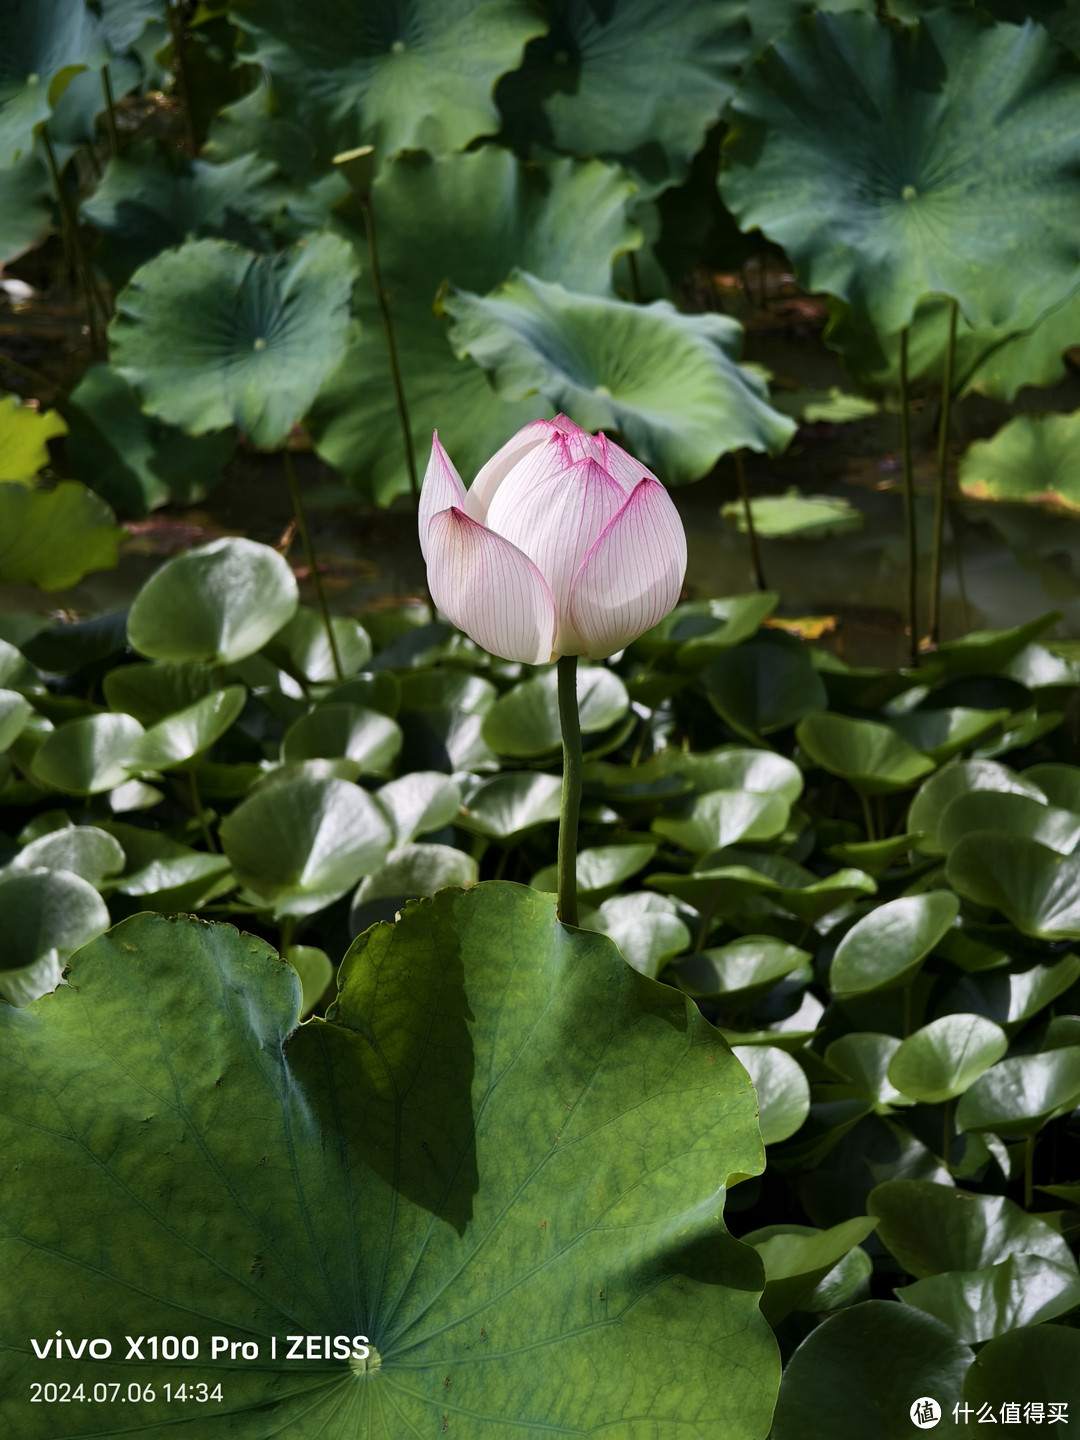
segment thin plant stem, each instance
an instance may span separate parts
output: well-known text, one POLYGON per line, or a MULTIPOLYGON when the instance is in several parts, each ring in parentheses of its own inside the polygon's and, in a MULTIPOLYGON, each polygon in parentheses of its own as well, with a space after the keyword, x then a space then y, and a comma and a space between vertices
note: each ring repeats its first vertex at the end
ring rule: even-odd
POLYGON ((967 633, 971 629, 970 616, 970 604, 967 592, 964 569, 963 548, 963 516, 959 504, 950 500, 948 507, 950 526, 952 532, 955 557, 957 582, 961 605, 961 614, 963 633, 967 633))
POLYGON ((583 761, 577 694, 577 655, 563 655, 557 662, 558 694, 563 750, 563 779, 557 859, 558 890, 557 913, 562 924, 573 926, 578 924, 577 878, 576 872, 583 761))
POLYGON ((397 408, 411 490, 415 501, 419 502, 419 483, 408 412, 398 362, 392 323, 382 283, 378 259, 372 203, 370 196, 362 196, 361 205, 367 241, 372 282, 383 326, 388 362, 397 408))
POLYGON ((1036 1138, 1036 1133, 1032 1132, 1027 1137, 1024 1150, 1024 1203, 1025 1209, 1030 1209, 1033 1202, 1033 1162, 1036 1138))
POLYGON ((110 154, 114 157, 119 153, 119 143, 115 104, 112 88, 107 65, 101 71, 103 91, 105 100, 105 113, 106 127, 109 143, 110 154))
POLYGON ((950 1168, 951 1147, 954 1119, 955 1100, 951 1099, 945 1102, 943 1120, 943 1135, 942 1158, 943 1164, 946 1169, 950 1168))
POLYGON ((189 78, 184 47, 184 23, 183 10, 184 0, 167 0, 170 29, 173 41, 174 69, 183 112, 186 144, 189 155, 196 156, 198 149, 191 104, 189 78))
POLYGON ((198 823, 208 850, 212 853, 218 853, 218 848, 214 840, 202 802, 195 770, 191 768, 188 772, 190 798, 193 811, 198 823))
POLYGON ((903 987, 903 1018, 902 1023, 904 1040, 912 1033, 913 1016, 913 994, 914 978, 903 987))
POLYGON ((39 388, 45 388, 53 391, 60 395, 63 399, 67 399, 67 392, 57 381, 51 380, 40 372, 15 360, 4 352, 0 352, 0 371, 7 369, 22 376, 39 388))
POLYGON ((291 452, 285 447, 281 451, 294 513, 314 587, 318 606, 327 638, 336 679, 340 682, 345 679, 314 550, 311 540, 291 452))
POLYGON ((79 235, 77 217, 63 184, 47 129, 43 126, 40 133, 61 216, 61 221, 73 266, 78 273, 82 288, 92 351, 97 355, 101 349, 101 339, 95 315, 95 301, 93 277, 79 235))
POLYGON ((905 328, 900 332, 899 351, 900 425, 903 471, 906 539, 907 543, 907 617, 909 629, 909 657, 912 668, 919 664, 919 645, 917 599, 917 581, 918 547, 908 399, 908 347, 909 329, 905 328))
POLYGON ((631 298, 635 304, 642 304, 643 295, 636 255, 634 251, 627 251, 627 260, 630 279, 631 298))
POLYGON ((286 915, 282 919, 280 929, 280 942, 279 953, 284 957, 293 945, 297 921, 295 916, 286 915))
POLYGON ((765 591, 767 587, 762 565, 753 518, 743 458, 741 449, 734 452, 734 461, 744 513, 752 564, 756 586, 759 591, 765 591))
POLYGON ((957 301, 953 298, 950 302, 949 326, 943 377, 937 455, 937 474, 929 598, 928 630, 931 643, 936 646, 940 630, 941 584, 946 498, 948 432, 950 420, 958 311, 957 301))
POLYGON ((863 812, 864 822, 867 833, 867 839, 872 842, 877 840, 877 830, 874 821, 873 813, 869 798, 865 793, 860 795, 863 812))

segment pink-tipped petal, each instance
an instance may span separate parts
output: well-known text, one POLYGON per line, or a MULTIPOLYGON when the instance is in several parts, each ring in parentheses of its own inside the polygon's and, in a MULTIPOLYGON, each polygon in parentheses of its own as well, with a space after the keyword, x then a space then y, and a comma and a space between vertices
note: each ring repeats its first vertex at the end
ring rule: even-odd
POLYGON ((462 480, 441 444, 436 430, 433 434, 432 449, 421 492, 418 509, 418 522, 420 546, 426 560, 428 555, 428 533, 430 522, 435 515, 453 507, 464 508, 466 501, 466 494, 462 480))
POLYGON ((428 534, 428 582, 434 603, 455 625, 486 650, 507 660, 536 664, 547 663, 552 657, 556 628, 556 612, 550 590, 540 571, 517 547, 467 516, 462 509, 455 507, 432 517, 428 534))
POLYGON ((663 486, 653 479, 642 480, 586 556, 572 584, 569 601, 569 621, 582 642, 582 652, 594 659, 604 658, 618 651, 663 619, 677 604, 685 575, 687 556, 685 532, 677 510, 663 486))
POLYGON ((486 524, 488 509, 497 490, 510 471, 527 455, 546 442, 558 441, 561 433, 557 423, 545 420, 538 420, 525 425, 486 462, 477 474, 468 492, 466 513, 481 524, 486 524))
POLYGON ((655 474, 621 447, 602 433, 596 438, 604 444, 604 452, 601 462, 628 496, 643 478, 657 480, 655 474))

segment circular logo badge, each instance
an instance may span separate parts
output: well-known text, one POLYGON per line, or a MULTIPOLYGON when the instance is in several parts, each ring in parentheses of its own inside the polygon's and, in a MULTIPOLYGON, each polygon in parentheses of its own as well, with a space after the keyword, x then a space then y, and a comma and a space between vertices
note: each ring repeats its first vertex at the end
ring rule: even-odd
POLYGON ((937 1401, 931 1397, 921 1397, 912 1404, 909 1412, 912 1423, 918 1428, 923 1429, 933 1428, 939 1423, 942 1413, 941 1408, 937 1401))

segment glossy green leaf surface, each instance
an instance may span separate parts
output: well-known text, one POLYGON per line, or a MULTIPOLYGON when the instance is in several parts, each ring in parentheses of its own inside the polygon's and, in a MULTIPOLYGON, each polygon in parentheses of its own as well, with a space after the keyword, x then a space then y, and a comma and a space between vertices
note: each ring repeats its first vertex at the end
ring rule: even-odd
POLYGON ((48 785, 73 794, 90 795, 110 790, 129 778, 131 771, 140 767, 138 756, 144 735, 142 727, 130 716, 118 714, 97 714, 74 720, 52 731, 34 755, 33 770, 38 779, 48 785))
POLYGON ((834 993, 844 995, 864 994, 907 983, 926 957, 952 925, 959 908, 956 897, 947 891, 936 891, 890 901, 870 911, 849 930, 836 949, 829 973, 829 982, 834 993))
POLYGON ((810 1111, 810 1088, 804 1072, 795 1059, 777 1045, 733 1046, 733 1052, 749 1073, 757 1098, 762 1142, 768 1146, 788 1139, 800 1129, 810 1111))
POLYGON ((33 146, 35 132, 47 119, 54 104, 71 78, 87 67, 103 65, 106 56, 97 19, 89 9, 66 0, 14 0, 5 10, 5 40, 0 68, 0 167, 10 167, 33 146))
POLYGON ((827 702, 825 688, 805 653, 783 636, 763 634, 718 657, 703 674, 703 682, 711 704, 735 732, 752 740, 795 724, 809 714, 824 709, 827 702))
POLYGON ((999 1026, 979 1015, 951 1014, 932 1021, 903 1041, 892 1058, 888 1071, 889 1081, 906 1096, 923 1104, 938 1104, 960 1095, 986 1070, 1003 1057, 1008 1047, 1008 1038, 999 1026))
POLYGON ((46 591, 62 590, 76 583, 91 571, 113 568, 117 562, 119 542, 123 534, 109 505, 79 482, 63 481, 51 489, 35 489, 19 482, 0 482, 0 584, 30 583, 46 591))
POLYGON ((1074 1266, 1065 1266, 1035 1255, 1013 1254, 994 1266, 971 1272, 949 1272, 920 1280, 896 1290, 899 1300, 943 1321, 963 1341, 979 1344, 1023 1327, 1053 1319, 1080 1306, 1080 1279, 1074 1266))
POLYGON ((960 894, 1003 913, 1021 932, 1051 940, 1080 938, 1080 857, 1061 855, 1046 846, 1023 836, 979 831, 960 840, 950 854, 947 867, 949 882, 960 894))
MULTIPOLYGON (((524 680, 498 699, 485 717, 482 734, 486 743, 499 754, 522 758, 550 754, 561 746, 556 671, 548 668, 541 674, 524 680)), ((597 666, 578 669, 577 692, 580 726, 584 736, 601 732, 619 721, 629 708, 629 699, 623 681, 609 669, 597 666)))
POLYGON ((1080 411, 1069 415, 1018 416, 1008 423, 989 441, 975 441, 962 458, 958 479, 961 490, 971 499, 1012 501, 1050 506, 1080 515, 1080 466, 1077 462, 1077 441, 1080 434, 1080 411))
POLYGON ((908 743, 889 726, 825 712, 809 716, 797 726, 797 740, 810 760, 831 773, 847 779, 860 794, 871 796, 911 788, 934 769, 934 761, 908 743))
POLYGON ((1033 1134, 1053 1113, 1070 1111, 1080 1100, 1080 1045, 1071 1045, 1039 1054, 1015 1056, 1001 1061, 978 1078, 957 1104, 956 1123, 960 1131, 990 1131, 1002 1135, 1033 1134))

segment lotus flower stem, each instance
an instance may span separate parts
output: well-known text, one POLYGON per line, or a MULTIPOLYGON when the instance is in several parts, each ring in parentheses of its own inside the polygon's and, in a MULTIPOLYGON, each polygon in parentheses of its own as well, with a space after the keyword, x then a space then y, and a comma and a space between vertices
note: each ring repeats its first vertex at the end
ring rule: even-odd
POLYGON ((577 655, 562 655, 557 663, 559 708, 563 749, 563 777, 557 861, 558 888, 557 913, 561 923, 572 926, 578 925, 577 880, 576 871, 583 760, 577 693, 577 655))
POLYGON ((212 853, 218 853, 218 848, 214 840, 202 802, 195 770, 191 768, 188 772, 190 798, 193 811, 198 823, 208 850, 212 853))
POLYGON ((942 392, 937 454, 937 484, 936 488, 929 602, 928 629, 931 642, 936 645, 939 639, 941 596, 941 579, 946 497, 947 449, 952 393, 958 313, 958 302, 953 298, 950 302, 949 326, 942 382, 942 392))
POLYGON ((61 225, 73 267, 78 273, 82 288, 91 348, 95 355, 101 354, 101 337, 95 314, 95 300, 105 314, 104 303, 95 294, 95 286, 92 273, 80 238, 77 216, 64 187, 47 129, 43 126, 40 133, 61 216, 61 225))
POLYGON ((105 109, 106 129, 108 134, 110 154, 115 157, 119 151, 119 144, 115 104, 107 64, 101 71, 103 92, 105 101, 105 109))
POLYGON ((760 555, 745 471, 742 450, 737 450, 734 454, 735 467, 743 506, 753 570, 757 589, 763 592, 767 587, 760 555))
POLYGON ((905 521, 907 548, 907 614, 909 633, 909 659, 913 668, 919 665, 919 643, 917 599, 918 544, 908 399, 908 349, 909 327, 905 327, 900 333, 899 352, 900 423, 904 489, 905 521))
POLYGON ((383 289, 379 267, 371 195, 361 196, 361 207, 368 247, 372 283, 379 309, 383 327, 390 375, 394 391, 413 500, 418 503, 420 490, 408 412, 398 362, 391 318, 383 289))
POLYGON ((285 446, 282 453, 293 508, 315 591, 318 606, 327 638, 336 679, 340 682, 344 679, 342 666, 312 543, 291 453, 285 446))

